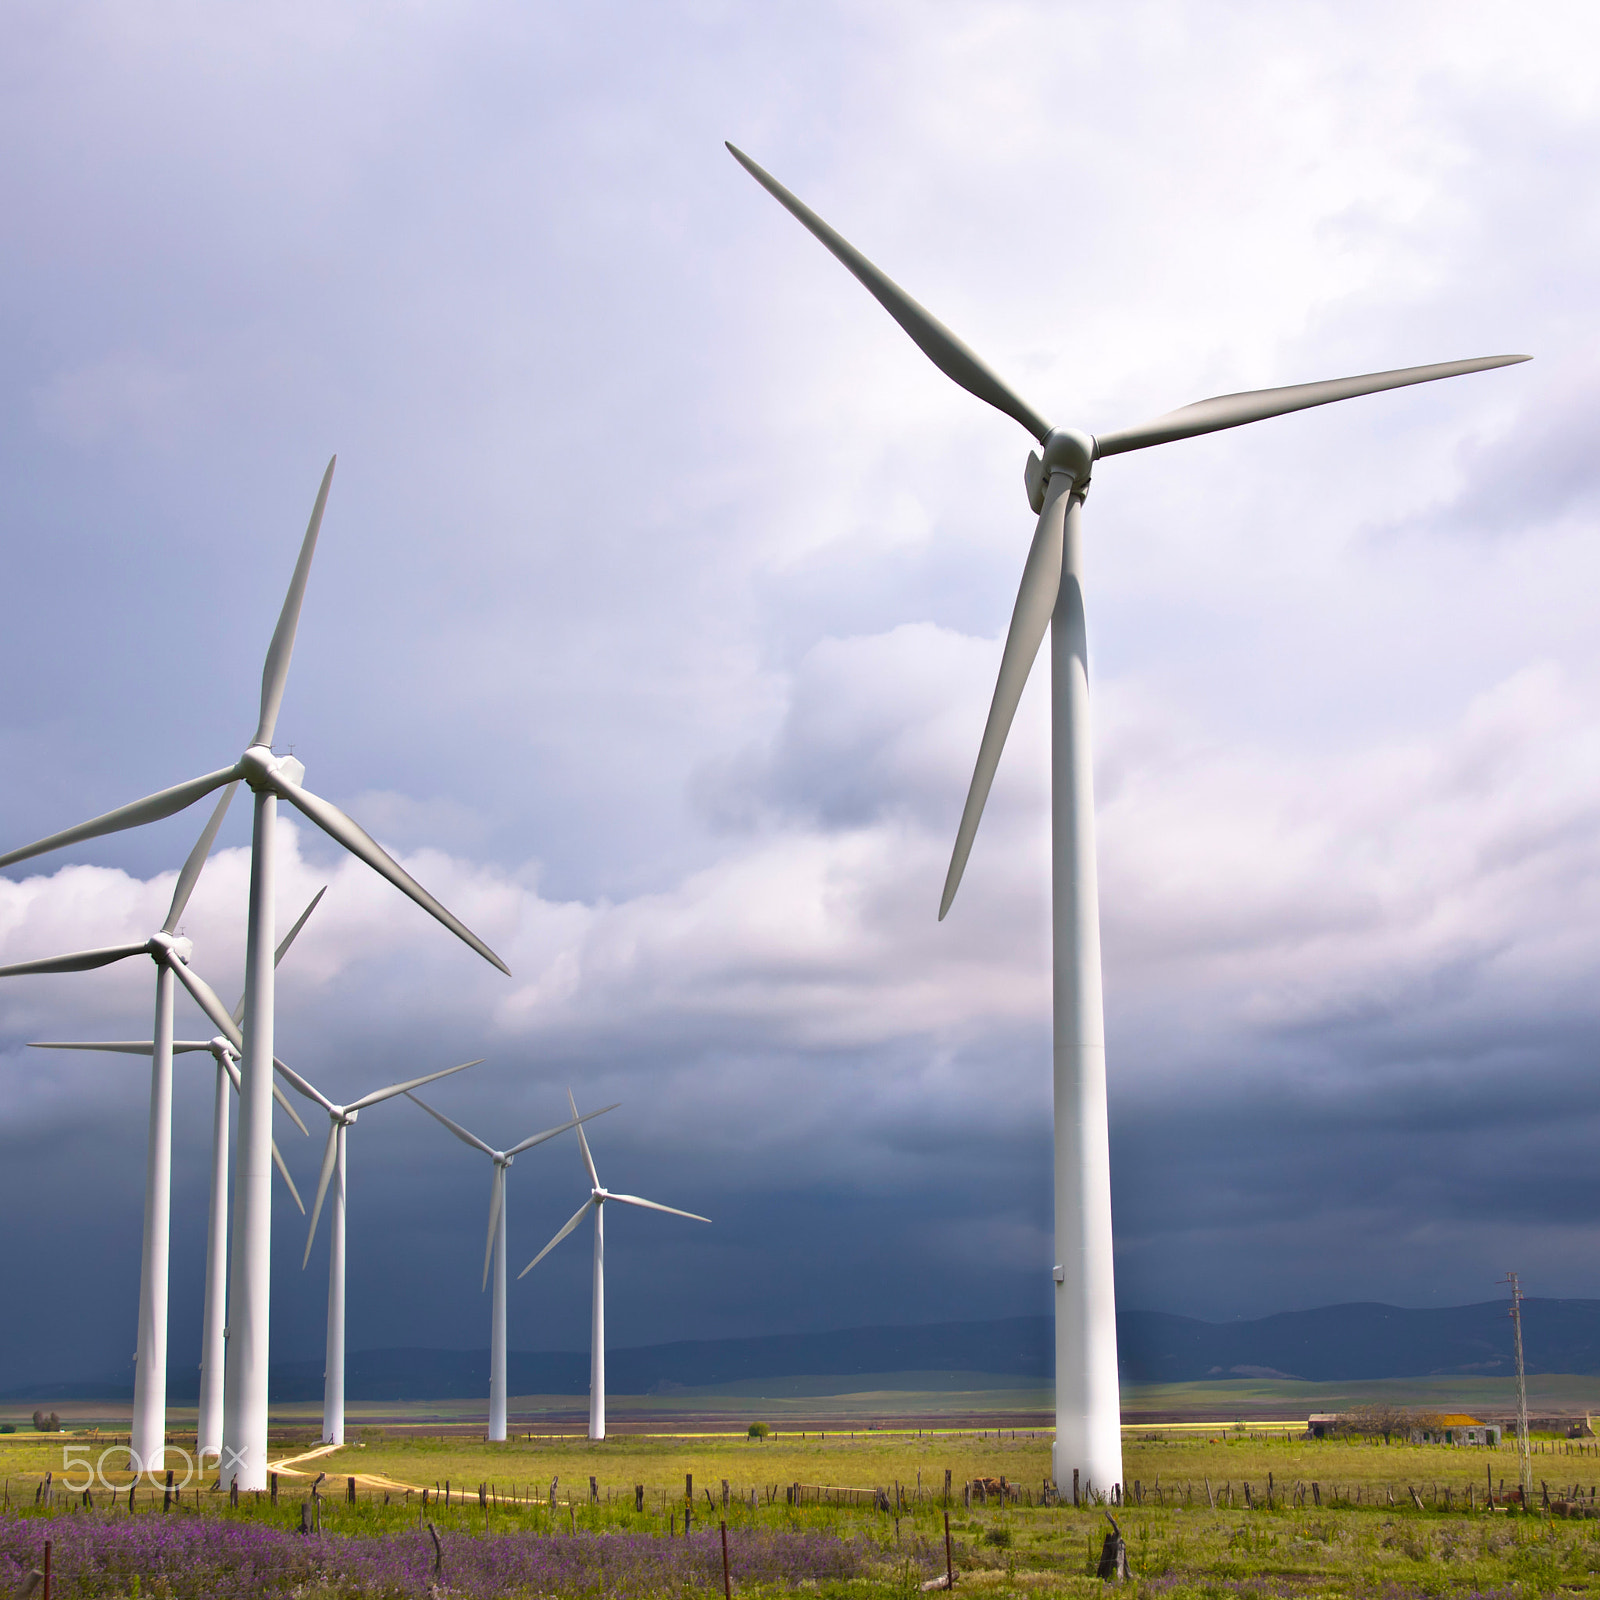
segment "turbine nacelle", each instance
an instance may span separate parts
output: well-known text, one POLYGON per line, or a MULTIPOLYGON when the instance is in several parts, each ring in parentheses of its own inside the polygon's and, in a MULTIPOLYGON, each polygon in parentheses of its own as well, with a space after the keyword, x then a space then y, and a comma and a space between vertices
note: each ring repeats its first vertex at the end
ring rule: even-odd
POLYGON ((1036 515, 1042 512, 1050 478, 1057 472, 1067 473, 1080 495, 1087 492, 1092 465, 1098 451, 1093 436, 1074 429, 1052 429, 1044 442, 1043 453, 1030 452, 1024 475, 1030 506, 1036 515))
POLYGON ((189 938, 158 931, 148 942, 147 948, 153 959, 160 961, 168 957, 174 959, 185 966, 189 964, 193 951, 193 943, 189 938))
POLYGON ((252 789, 258 791, 264 789, 274 793, 280 792, 279 785, 283 781, 298 787, 304 783, 305 765, 291 755, 276 756, 268 746, 257 744, 247 749, 238 764, 239 774, 252 789))

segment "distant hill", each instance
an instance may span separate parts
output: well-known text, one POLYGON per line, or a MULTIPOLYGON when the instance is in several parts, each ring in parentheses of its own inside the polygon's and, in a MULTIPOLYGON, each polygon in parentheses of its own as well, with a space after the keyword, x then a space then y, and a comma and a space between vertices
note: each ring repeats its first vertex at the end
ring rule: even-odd
MULTIPOLYGON (((1501 1376, 1514 1371, 1513 1332, 1505 1299, 1456 1307, 1410 1310, 1376 1303, 1346 1304, 1219 1324, 1155 1312, 1129 1312, 1118 1316, 1122 1377, 1128 1382, 1180 1382, 1222 1377, 1292 1377, 1318 1382, 1430 1376, 1501 1376)), ((1600 1374, 1600 1300, 1527 1299, 1523 1313, 1525 1360, 1529 1373, 1600 1374)))
MULTIPOLYGON (((1288 1376, 1318 1382, 1449 1375, 1494 1377, 1512 1371, 1512 1333, 1505 1300, 1419 1311, 1374 1303, 1344 1304, 1221 1324, 1138 1309, 1118 1314, 1123 1382, 1159 1383, 1288 1376)), ((979 1374, 1048 1380, 1053 1372, 1053 1333, 1048 1317, 1023 1317, 992 1321, 864 1328, 740 1339, 680 1342, 608 1351, 608 1389, 619 1396, 797 1376, 846 1378, 870 1374, 979 1374)), ((488 1351, 386 1349, 351 1352, 347 1359, 347 1398, 365 1401, 464 1399, 487 1391, 488 1351)), ((1600 1374, 1600 1300, 1530 1299, 1524 1302, 1525 1359, 1532 1373, 1600 1374)), ((589 1384, 587 1351, 508 1354, 508 1385, 512 1394, 584 1394, 589 1384)), ((0 1399, 19 1401, 128 1398, 133 1378, 128 1369, 101 1377, 9 1387, 0 1399)), ((321 1359, 273 1364, 270 1389, 275 1402, 321 1398, 321 1359)), ((171 1372, 168 1392, 179 1404, 196 1399, 198 1374, 189 1368, 171 1372)))

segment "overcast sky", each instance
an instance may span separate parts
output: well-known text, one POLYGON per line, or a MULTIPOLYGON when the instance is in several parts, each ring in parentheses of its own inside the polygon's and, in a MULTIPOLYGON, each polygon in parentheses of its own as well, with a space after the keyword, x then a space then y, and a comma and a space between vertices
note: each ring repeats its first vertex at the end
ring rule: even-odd
MULTIPOLYGON (((481 1054, 434 1102, 496 1145, 561 1120, 569 1082, 585 1105, 622 1100, 592 1131, 603 1182, 714 1217, 713 1228, 630 1212, 608 1229, 613 1343, 1044 1311, 1051 1303, 1045 673, 1029 687, 955 911, 934 913, 1029 536, 1023 430, 946 382, 860 288, 721 149, 730 137, 797 191, 1057 422, 1103 432, 1218 392, 1507 351, 1536 361, 1109 460, 1095 474, 1087 545, 1120 1302, 1218 1319, 1359 1298, 1422 1306, 1485 1299, 1510 1266, 1533 1294, 1600 1296, 1600 528, 1600 196, 1600 23, 1588 5, 1169 3, 119 5, 55 1, 0 9, 0 340, 0 848, 234 760, 254 725, 261 663, 324 462, 340 456, 277 739, 508 962, 508 981, 308 826, 284 822, 279 919, 331 888, 279 977, 279 1052, 336 1098, 481 1054)), ((0 984, 0 1270, 31 1308, 0 1327, 0 1367, 18 1380, 110 1369, 133 1350, 148 1077, 137 1061, 27 1052, 28 1039, 147 1034, 153 969, 133 961, 95 974, 0 984)), ((483 1345, 487 1165, 404 1102, 366 1112, 350 1137, 350 1345, 483 1345)), ((0 960, 17 961, 154 932, 204 808, 0 876, 0 960)), ((178 1066, 172 1355, 197 1356, 210 1063, 178 1066)), ((241 981, 249 806, 238 803, 185 920, 198 968, 231 1001, 241 981)), ((512 1290, 512 1346, 573 1349, 586 1340, 588 1249, 572 1240, 512 1290)), ((281 1194, 275 1214, 274 1355, 321 1352, 326 1248, 299 1271, 305 1223, 281 1194)), ((514 1273, 585 1195, 571 1136, 517 1162, 508 1191, 514 1273)), ((321 1145, 279 1125, 298 1182, 313 1189, 321 1145)), ((179 1033, 210 1034, 185 999, 179 1033)))

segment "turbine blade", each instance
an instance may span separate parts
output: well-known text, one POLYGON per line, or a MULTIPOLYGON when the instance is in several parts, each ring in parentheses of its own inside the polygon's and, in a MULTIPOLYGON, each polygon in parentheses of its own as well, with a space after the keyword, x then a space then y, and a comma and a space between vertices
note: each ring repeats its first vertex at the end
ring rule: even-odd
POLYGON ((149 953, 149 945, 142 943, 102 948, 0 967, 0 977, 77 972, 97 969, 132 956, 149 953))
MULTIPOLYGON (((274 967, 278 966, 327 890, 327 886, 323 886, 317 893, 285 936, 278 944, 274 958, 274 967)), ((241 1025, 247 996, 242 993, 231 1015, 236 1026, 241 1025)))
POLYGON ((973 775, 962 814, 940 904, 939 918, 942 922, 956 894, 1022 692, 1047 629, 1058 596, 1063 555, 1063 531, 1069 492, 1048 492, 1026 562, 973 775))
POLYGON ((274 1140, 271 1145, 272 1159, 280 1175, 287 1186, 301 1214, 305 1215, 305 1207, 288 1169, 274 1140))
POLYGON ((237 1049, 242 1049, 242 1039, 238 1028, 211 987, 186 963, 173 957, 168 963, 174 974, 221 1033, 237 1049))
POLYGON ((331 1115, 336 1109, 332 1102, 300 1075, 280 1060, 274 1058, 275 1071, 303 1096, 311 1100, 331 1115))
POLYGON ((487 1289, 496 1231, 503 1205, 505 1168, 496 1162, 492 1185, 487 1240, 483 1271, 482 1290, 487 1289))
POLYGON ((277 792, 338 842, 406 894, 488 961, 509 976, 509 968, 491 949, 413 879, 357 824, 335 806, 298 785, 276 776, 274 782, 277 792))
POLYGON ((274 963, 275 967, 280 963, 289 949, 327 891, 326 884, 316 894, 287 933, 279 943, 275 952, 274 963))
POLYGON ((202 871, 229 806, 238 786, 238 779, 228 785, 206 826, 180 872, 167 918, 161 930, 168 934, 174 933, 202 871))
POLYGON ((368 1094, 353 1102, 346 1108, 350 1111, 358 1111, 441 1078, 454 1074, 481 1063, 484 1058, 477 1058, 468 1062, 386 1087, 368 1094))
POLYGON ((594 1162, 577 1112, 573 1095, 569 1085, 568 1093, 569 1101, 573 1114, 574 1122, 580 1124, 576 1127, 583 1160, 591 1181, 591 1185, 595 1190, 601 1187, 594 1162))
POLYGON ((614 1201, 710 1223, 711 1219, 634 1196, 612 1193, 607 1196, 609 1201, 614 1201))
MULTIPOLYGON (((30 1043, 29 1048, 117 1053, 149 1056, 154 1048, 150 1041, 121 1041, 87 1042, 42 1041, 30 1043)), ((174 1041, 172 1048, 175 1054, 209 1050, 209 1044, 205 1042, 189 1041, 174 1041)))
MULTIPOLYGON (((309 1136, 309 1130, 279 1084, 274 1080, 272 1087, 273 1098, 304 1136, 309 1136)), ((281 1062, 274 1058, 274 1067, 282 1071, 288 1071, 281 1062)))
POLYGON ((1513 354, 1413 367, 1332 380, 1224 395, 1202 400, 1138 426, 1096 437, 1096 457, 1103 457, 1228 428, 1348 398, 1523 362, 1532 357, 1513 354))
POLYGON ((336 455, 328 464, 317 495, 286 597, 264 664, 259 725, 251 743, 270 747, 287 680, 304 593, 336 461, 336 455))
POLYGON ((1023 425, 1041 444, 1050 436, 1050 425, 993 372, 972 350, 781 184, 730 142, 726 146, 735 159, 794 216, 863 284, 933 363, 954 382, 1023 425))
POLYGON ((591 1112, 559 1126, 534 1135, 516 1145, 506 1152, 508 1157, 513 1157, 546 1141, 571 1128, 578 1127, 583 1123, 618 1107, 619 1103, 614 1103, 595 1112, 591 1112))
POLYGON ((518 1274, 519 1280, 527 1275, 550 1251, 570 1234, 584 1218, 595 1203, 592 1198, 587 1200, 558 1233, 530 1263, 518 1274))
POLYGON ((0 868, 72 844, 159 820, 177 813, 240 775, 236 766, 221 770, 162 791, 50 836, 0 857, 0 868))
POLYGON ((491 1157, 495 1156, 495 1151, 483 1141, 408 1091, 406 1096, 465 1143, 471 1147, 491 1157))
POLYGON ((326 1145, 302 1263, 302 1270, 308 1262, 320 1214, 335 1165, 338 1129, 338 1123, 330 1121, 330 1129, 326 1145))

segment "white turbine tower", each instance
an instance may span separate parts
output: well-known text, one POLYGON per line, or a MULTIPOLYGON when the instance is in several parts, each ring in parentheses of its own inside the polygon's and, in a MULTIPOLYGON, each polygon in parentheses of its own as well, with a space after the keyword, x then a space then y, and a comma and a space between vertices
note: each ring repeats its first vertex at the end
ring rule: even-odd
POLYGON ((100 968, 133 956, 148 955, 156 966, 156 986, 153 1044, 140 1047, 150 1054, 152 1063, 142 1241, 136 1366, 130 1446, 144 1470, 164 1468, 171 1179, 171 1116, 174 978, 193 993, 215 999, 207 984, 187 967, 193 944, 176 932, 237 785, 230 783, 180 872, 165 922, 148 940, 0 967, 0 977, 81 972, 100 968))
POLYGON ((329 460, 264 665, 258 726, 242 756, 228 767, 159 792, 0 857, 0 869, 45 852, 171 816, 218 788, 241 779, 253 789, 254 804, 237 1170, 235 1174, 222 1480, 248 1490, 266 1487, 270 1305, 270 1103, 273 1058, 274 842, 278 799, 286 800, 353 854, 370 865, 502 972, 509 971, 497 955, 407 874, 349 816, 302 786, 305 767, 291 756, 276 756, 271 745, 286 685, 302 601, 335 465, 329 460))
POLYGON ((1051 631, 1055 1174, 1056 1435, 1052 1467, 1058 1484, 1077 1471, 1105 1490, 1122 1480, 1100 953, 1089 724, 1081 510, 1095 460, 1351 397, 1520 362, 1525 355, 1494 356, 1216 397, 1193 404, 1142 425, 1099 436, 1051 426, 955 336, 768 173, 729 143, 733 157, 854 275, 945 376, 1027 428, 1043 451, 1030 454, 1025 473, 1029 503, 1038 520, 1002 655, 1000 671, 942 895, 941 921, 954 898, 1019 698, 1047 628, 1051 631))
MULTIPOLYGON (((583 1161, 591 1183, 591 1195, 585 1203, 519 1275, 519 1280, 571 1233, 592 1209, 594 1224, 593 1293, 592 1301, 590 1439, 600 1440, 605 1437, 604 1230, 603 1217, 605 1203, 612 1201, 706 1222, 708 1218, 634 1196, 607 1191, 602 1186, 581 1124, 577 1130, 583 1161)), ((569 1101, 574 1119, 580 1121, 572 1094, 569 1088, 569 1101)))
MULTIPOLYGON (((226 1347, 227 1230, 230 1108, 229 1089, 238 1094, 241 1085, 237 1025, 243 1009, 242 998, 230 1019, 235 1024, 231 1038, 218 1036, 208 1041, 174 1040, 173 1055, 205 1051, 213 1056, 215 1064, 212 1141, 196 1449, 197 1469, 207 1455, 220 1460, 223 1423, 223 1387, 226 1347)), ((33 1044, 31 1048, 56 1049, 150 1055, 154 1051, 151 1043, 135 1041, 81 1042, 46 1041, 33 1044)), ((320 889, 277 948, 274 965, 281 960, 326 891, 320 889)), ((298 1208, 304 1213, 303 1203, 274 1140, 271 1149, 272 1159, 298 1208)), ((304 1135, 309 1131, 275 1083, 274 1097, 304 1135)))
POLYGON ((487 1289, 492 1265, 494 1276, 491 1329, 489 1418, 486 1437, 489 1442, 504 1442, 507 1433, 506 1310, 506 1171, 518 1155, 617 1106, 609 1106, 573 1120, 529 1137, 504 1152, 495 1149, 414 1095, 406 1096, 467 1145, 490 1157, 494 1165, 482 1288, 487 1289))
POLYGON ((279 1071, 301 1094, 315 1102, 329 1115, 330 1127, 301 1267, 307 1265, 324 1200, 333 1183, 327 1320, 323 1443, 344 1443, 346 1196, 346 1136, 361 1110, 480 1063, 479 1059, 382 1088, 343 1106, 331 1101, 301 1076, 279 1063, 279 1071))

